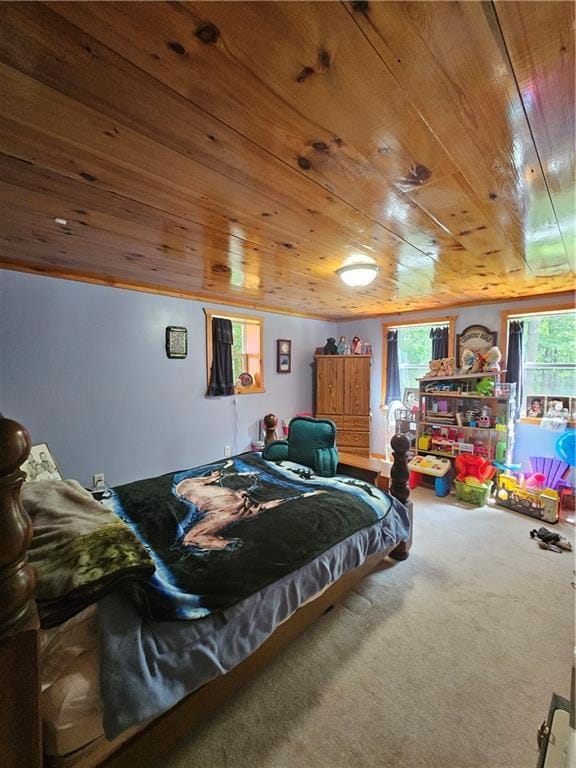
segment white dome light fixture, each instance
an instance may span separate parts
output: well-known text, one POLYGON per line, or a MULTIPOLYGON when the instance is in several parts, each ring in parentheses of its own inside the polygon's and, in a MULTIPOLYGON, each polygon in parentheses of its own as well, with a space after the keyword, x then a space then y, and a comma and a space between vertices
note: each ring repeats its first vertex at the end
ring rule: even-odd
POLYGON ((363 254, 349 256, 344 262, 343 266, 336 270, 336 272, 345 284, 351 287, 363 287, 368 285, 373 281, 380 270, 375 261, 370 257, 363 254))

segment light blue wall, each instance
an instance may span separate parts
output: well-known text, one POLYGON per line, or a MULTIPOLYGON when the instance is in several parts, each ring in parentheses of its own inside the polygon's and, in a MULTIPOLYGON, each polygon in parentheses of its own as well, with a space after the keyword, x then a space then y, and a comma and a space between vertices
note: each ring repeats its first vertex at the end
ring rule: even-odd
MULTIPOLYGON (((382 325, 395 323, 425 321, 431 317, 436 318, 443 314, 439 310, 425 312, 414 312, 383 316, 362 321, 342 322, 338 324, 338 335, 347 335, 350 340, 356 334, 373 345, 372 378, 371 396, 373 419, 371 438, 371 451, 384 454, 386 447, 385 415, 380 411, 382 379, 382 325)), ((500 311, 511 310, 518 312, 534 310, 541 306, 565 303, 572 299, 565 294, 555 299, 548 297, 508 303, 488 303, 477 306, 450 309, 446 314, 456 315, 455 332, 460 334, 468 325, 481 324, 500 334, 500 311)), ((553 456, 554 434, 532 425, 518 425, 515 454, 515 460, 527 463, 528 455, 546 455, 553 456), (536 446, 546 453, 535 454, 536 446)), ((499 337, 498 344, 502 343, 499 337)))
POLYGON ((236 418, 233 398, 206 399, 206 382, 204 308, 224 308, 193 301, 0 270, 0 411, 28 427, 34 443, 47 442, 65 475, 89 485, 93 472, 103 472, 111 485, 195 465, 222 457, 225 444, 240 452, 258 437, 258 421, 269 411, 288 418, 298 412, 311 410, 313 385, 312 361, 315 347, 324 344, 327 337, 335 335, 336 324, 261 312, 265 318, 265 393, 237 397, 237 437, 234 428, 236 418), (189 356, 184 360, 169 360, 164 351, 165 326, 178 324, 188 328, 189 356), (293 340, 292 374, 276 374, 276 338, 293 340))

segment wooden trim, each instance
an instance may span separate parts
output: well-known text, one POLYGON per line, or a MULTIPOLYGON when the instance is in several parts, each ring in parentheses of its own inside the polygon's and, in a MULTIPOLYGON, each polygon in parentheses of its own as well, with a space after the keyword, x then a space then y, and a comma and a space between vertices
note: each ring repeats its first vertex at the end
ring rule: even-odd
POLYGON ((229 297, 191 291, 169 289, 158 286, 152 286, 141 283, 103 277, 93 274, 86 274, 78 275, 53 267, 40 268, 17 264, 4 260, 0 257, 0 269, 37 275, 43 277, 54 278, 126 290, 148 293, 154 295, 160 295, 206 303, 217 304, 249 310, 253 309, 257 311, 336 323, 338 318, 333 316, 310 312, 306 313, 294 311, 284 308, 263 304, 259 301, 235 300, 229 297))
POLYGON ((206 316, 206 386, 209 387, 211 364, 212 366, 213 352, 212 318, 216 317, 234 320, 253 321, 253 324, 259 324, 260 338, 260 355, 259 359, 260 367, 260 381, 258 385, 249 389, 242 389, 235 386, 235 394, 239 395, 260 394, 265 392, 264 379, 264 317, 253 315, 245 315, 217 310, 209 310, 204 308, 204 312, 206 316))
MULTIPOLYGON (((542 421, 542 418, 535 418, 531 417, 521 416, 516 421, 516 423, 529 424, 540 426, 542 421)), ((568 420, 567 425, 569 428, 576 427, 576 421, 572 420, 568 420)))
POLYGON ((550 313, 556 311, 560 312, 568 310, 576 310, 574 300, 571 303, 549 304, 529 309, 525 312, 520 312, 508 309, 500 311, 500 349, 502 356, 502 367, 506 368, 508 333, 508 321, 511 316, 516 316, 521 315, 525 317, 532 315, 539 315, 545 313, 550 313))
POLYGON ((404 327, 413 327, 418 326, 433 325, 437 323, 448 323, 449 331, 448 347, 449 351, 449 356, 455 355, 455 323, 458 315, 443 315, 418 321, 393 323, 389 322, 382 324, 382 370, 381 393, 381 408, 384 407, 386 394, 387 374, 387 333, 389 329, 404 327))
MULTIPOLYGON (((0 418, 0 492, 0 510, 0 577, 9 588, 0 592, 0 604, 4 609, 0 630, 9 630, 0 641, 0 658, 3 674, 0 695, 0 747, 3 768, 41 768, 39 703, 40 697, 37 668, 38 658, 35 605, 30 596, 31 586, 20 574, 27 574, 26 556, 30 535, 19 497, 19 488, 25 475, 17 468, 29 456, 30 440, 25 429, 15 422, 0 418), (24 618, 22 605, 31 605, 24 618)), ((148 766, 189 734, 194 725, 204 720, 251 675, 264 667, 275 655, 345 594, 386 556, 399 560, 407 558, 412 536, 412 507, 408 500, 406 452, 410 444, 404 436, 396 436, 392 442, 394 462, 391 472, 392 484, 391 494, 406 504, 410 523, 409 539, 386 551, 372 555, 359 567, 345 574, 314 600, 300 608, 271 635, 256 652, 227 674, 219 677, 189 696, 127 740, 95 745, 94 751, 83 750, 76 756, 46 761, 44 765, 65 765, 69 768, 94 768, 98 766, 121 768, 128 765, 148 766)))
MULTIPOLYGON (((573 292, 563 290, 556 292, 547 292, 530 296, 525 296, 505 298, 500 298, 494 301, 486 302, 481 299, 467 302, 448 304, 441 308, 449 311, 471 307, 491 307, 506 304, 521 302, 535 301, 546 298, 552 299, 556 297, 566 299, 573 295, 573 292)), ((377 319, 387 318, 386 322, 390 325, 392 325, 390 318, 423 313, 434 310, 438 311, 438 306, 401 311, 403 310, 398 310, 391 312, 386 312, 372 313, 364 315, 341 315, 330 319, 330 321, 341 322, 348 322, 360 320, 377 319)), ((423 319, 418 321, 414 321, 414 324, 425 324, 427 320, 423 319)), ((394 325, 402 324, 400 321, 394 325)), ((567 274, 567 279, 571 275, 567 274)))

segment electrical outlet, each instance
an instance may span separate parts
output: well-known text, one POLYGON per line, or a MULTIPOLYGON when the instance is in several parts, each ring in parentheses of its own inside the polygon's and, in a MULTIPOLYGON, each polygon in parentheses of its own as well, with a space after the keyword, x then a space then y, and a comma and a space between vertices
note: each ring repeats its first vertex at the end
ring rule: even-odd
POLYGON ((226 445, 224 448, 224 457, 230 457, 231 455, 231 447, 230 445, 226 445))
POLYGON ((93 488, 97 488, 102 485, 105 485, 105 478, 104 473, 97 473, 93 474, 93 488))

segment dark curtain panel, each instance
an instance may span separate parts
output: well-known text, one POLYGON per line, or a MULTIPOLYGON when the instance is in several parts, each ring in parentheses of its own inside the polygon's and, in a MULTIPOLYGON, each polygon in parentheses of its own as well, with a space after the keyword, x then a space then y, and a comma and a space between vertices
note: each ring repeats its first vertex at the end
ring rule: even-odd
POLYGON ((523 391, 523 335, 524 325, 523 321, 510 321, 508 333, 508 347, 506 369, 506 382, 512 383, 516 383, 516 418, 519 417, 522 405, 523 391))
POLYGON ((398 354, 398 334, 397 330, 389 330, 387 334, 387 378, 385 404, 389 404, 394 400, 402 400, 400 389, 399 375, 398 354))
POLYGON ((232 323, 229 319, 213 317, 212 322, 213 355, 208 392, 208 396, 226 396, 234 394, 232 355, 233 334, 232 323))
POLYGON ((448 347, 449 333, 449 328, 446 326, 442 327, 432 328, 430 332, 430 337, 432 340, 432 350, 431 359, 447 358, 449 353, 448 347))

